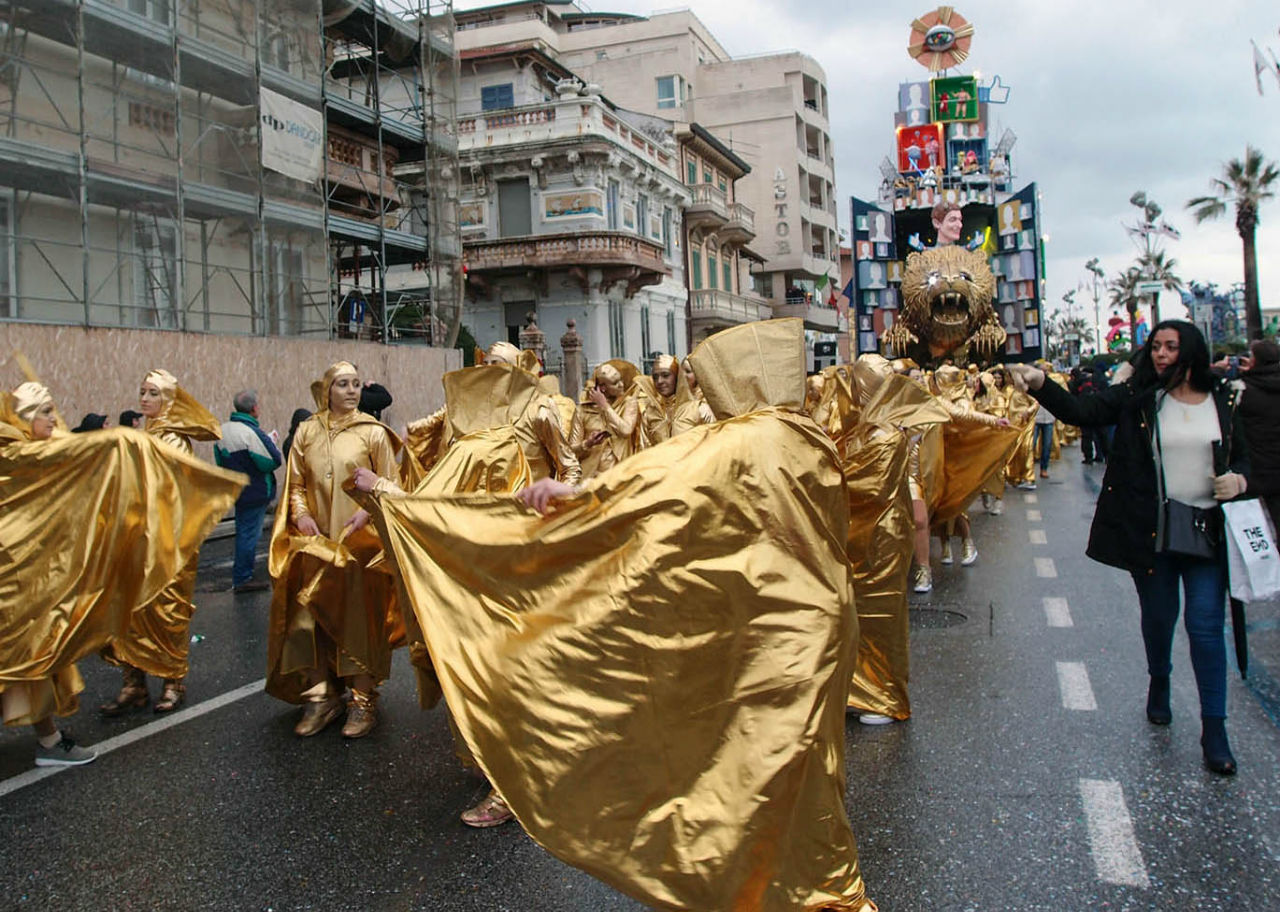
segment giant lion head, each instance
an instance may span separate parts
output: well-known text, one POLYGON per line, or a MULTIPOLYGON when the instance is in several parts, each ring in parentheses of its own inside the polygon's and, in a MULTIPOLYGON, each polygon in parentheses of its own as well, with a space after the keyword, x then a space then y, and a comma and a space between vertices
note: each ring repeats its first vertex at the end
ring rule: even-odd
POLYGON ((950 245, 909 254, 901 283, 903 307, 899 320, 886 335, 885 341, 900 349, 917 340, 926 343, 933 349, 951 350, 973 345, 983 357, 990 357, 1003 346, 1006 336, 991 305, 996 285, 984 253, 950 245))

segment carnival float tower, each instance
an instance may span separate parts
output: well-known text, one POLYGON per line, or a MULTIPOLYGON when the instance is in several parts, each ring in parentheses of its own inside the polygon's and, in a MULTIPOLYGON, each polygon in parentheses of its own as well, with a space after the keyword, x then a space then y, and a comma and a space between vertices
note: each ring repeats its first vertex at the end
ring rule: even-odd
POLYGON ((880 163, 882 179, 875 203, 852 197, 851 219, 854 266, 849 295, 858 353, 883 351, 883 335, 899 315, 905 259, 910 252, 933 246, 936 239, 931 217, 933 206, 944 200, 960 205, 964 221, 960 244, 987 253, 996 282, 994 310, 1007 335, 999 361, 1032 361, 1042 355, 1041 305, 1044 288, 1043 230, 1037 186, 1032 182, 1016 190, 1012 153, 1017 137, 1010 128, 992 136, 991 107, 1007 103, 1010 92, 997 75, 983 81, 976 72, 962 73, 975 28, 951 7, 942 6, 912 21, 907 52, 931 74, 928 79, 900 83, 896 110, 894 152, 880 163))

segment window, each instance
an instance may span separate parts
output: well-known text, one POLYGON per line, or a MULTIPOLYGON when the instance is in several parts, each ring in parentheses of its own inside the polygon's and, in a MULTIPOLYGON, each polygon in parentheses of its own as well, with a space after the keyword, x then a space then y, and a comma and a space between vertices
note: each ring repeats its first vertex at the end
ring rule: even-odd
POLYGON ((755 277, 755 285, 756 289, 761 296, 767 299, 773 299, 773 278, 772 274, 757 274, 755 277))
POLYGON ((687 163, 687 174, 688 178, 687 183, 691 186, 697 184, 698 169, 696 160, 690 159, 687 163))
POLYGON ((623 304, 610 301, 609 307, 610 357, 615 358, 624 357, 625 337, 623 319, 623 304))
POLYGON ((708 283, 710 288, 714 289, 718 288, 717 257, 708 250, 707 257, 707 267, 708 283))
POLYGON ((617 180, 609 179, 607 187, 607 225, 609 230, 620 230, 620 185, 617 180))
POLYGON ((169 25, 172 0, 128 0, 127 5, 129 11, 145 17, 162 24, 169 25))
POLYGON ((648 197, 644 195, 639 195, 637 199, 637 225, 636 232, 642 236, 647 236, 649 231, 648 214, 648 197))
POLYGON ((709 184, 713 182, 713 171, 708 167, 704 166, 703 175, 703 183, 709 184))
POLYGON ((673 210, 669 207, 664 207, 662 219, 662 239, 665 252, 667 258, 672 258, 675 254, 673 239, 673 210))
POLYGON ((483 111, 497 110, 514 107, 513 83, 502 84, 482 87, 481 92, 481 106, 483 111))
POLYGON ((498 180, 499 237, 526 236, 532 234, 532 209, 530 187, 527 177, 511 180, 498 180))
POLYGON ((701 252, 696 249, 691 250, 692 284, 692 288, 697 290, 702 288, 702 271, 701 252))
POLYGON ((653 364, 651 340, 650 309, 647 304, 641 307, 641 325, 642 369, 646 374, 651 373, 653 364))
POLYGON ((732 271, 732 264, 730 260, 726 259, 722 264, 723 272, 723 289, 728 292, 733 292, 732 271))
MULTIPOLYGON (((299 334, 303 329, 303 309, 307 295, 305 262, 302 250, 293 248, 287 241, 275 240, 270 245, 264 278, 268 292, 266 333, 281 335, 299 334)), ((366 318, 366 325, 371 325, 373 321, 371 304, 369 314, 366 318)))
POLYGON ((673 355, 677 352, 676 341, 676 322, 674 309, 667 312, 667 338, 668 342, 667 349, 668 353, 673 355))
POLYGON ((678 107, 682 102, 682 81, 680 76, 672 75, 657 78, 657 108, 662 109, 668 109, 678 107))

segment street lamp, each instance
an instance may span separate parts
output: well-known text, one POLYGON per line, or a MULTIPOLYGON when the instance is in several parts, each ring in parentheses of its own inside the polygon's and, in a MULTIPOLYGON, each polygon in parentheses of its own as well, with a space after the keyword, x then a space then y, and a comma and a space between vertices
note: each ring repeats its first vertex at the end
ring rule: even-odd
POLYGON ((1105 271, 1101 268, 1099 258, 1093 257, 1085 265, 1086 270, 1092 274, 1092 295, 1095 306, 1095 347, 1097 355, 1101 353, 1103 335, 1101 331, 1100 312, 1099 281, 1105 281, 1105 271))

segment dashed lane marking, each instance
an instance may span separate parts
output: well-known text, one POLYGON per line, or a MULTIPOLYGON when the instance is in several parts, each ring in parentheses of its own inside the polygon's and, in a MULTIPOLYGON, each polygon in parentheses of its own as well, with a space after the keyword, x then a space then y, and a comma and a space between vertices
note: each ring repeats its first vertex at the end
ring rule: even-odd
POLYGON ((1048 625, 1057 628, 1069 628, 1073 626, 1073 621, 1071 616, 1067 599, 1062 597, 1043 597, 1043 603, 1048 625))
POLYGON ((1024 502, 1029 504, 1038 503, 1038 498, 1037 494, 1033 493, 1025 493, 1024 496, 1024 502))
POLYGON ((1118 781, 1081 779, 1079 784, 1092 854, 1099 879, 1105 882, 1147 889, 1150 883, 1121 787, 1118 781))
POLYGON ((1029 542, 1034 545, 1042 545, 1047 544, 1046 532, 1041 529, 1032 529, 1028 531, 1029 542))
POLYGON ((1056 666, 1063 708, 1075 711, 1096 711, 1097 707, 1085 664, 1081 662, 1057 662, 1056 666))
MULTIPOLYGON (((171 714, 155 722, 132 729, 119 735, 93 745, 84 745, 93 749, 99 757, 167 730, 176 726, 200 717, 251 695, 264 692, 265 679, 260 679, 228 692, 171 714)), ((54 775, 77 767, 38 767, 0 782, 0 798, 54 775)))
POLYGON ((1030 509, 1026 510, 1027 522, 1042 522, 1042 515, 1040 510, 1036 509, 1030 509))
POLYGON ((1042 557, 1036 557, 1034 561, 1036 575, 1041 578, 1056 578, 1058 575, 1055 564, 1052 558, 1042 557))

